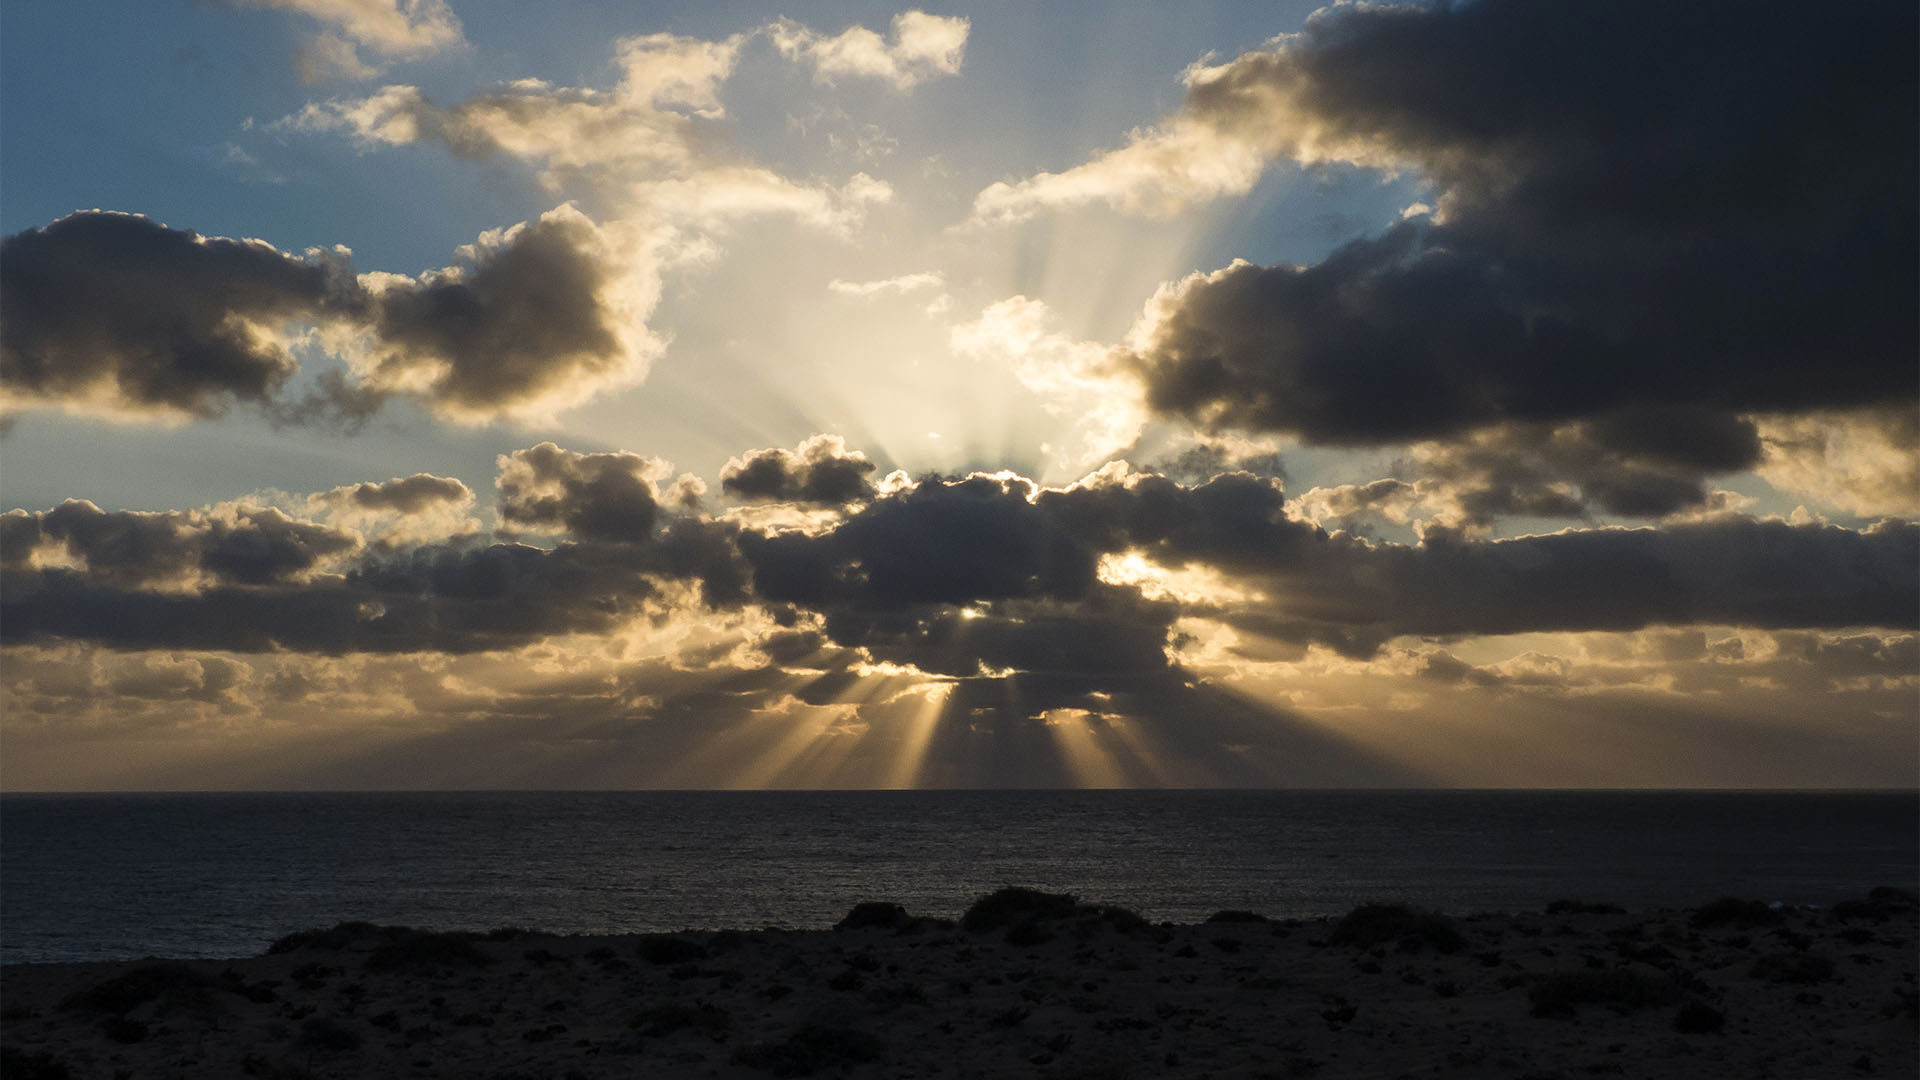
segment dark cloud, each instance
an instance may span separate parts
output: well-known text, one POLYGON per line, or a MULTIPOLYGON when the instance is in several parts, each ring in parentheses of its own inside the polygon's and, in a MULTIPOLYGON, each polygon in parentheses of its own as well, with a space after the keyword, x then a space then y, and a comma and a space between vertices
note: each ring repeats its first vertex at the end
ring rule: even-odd
POLYGON ((423 394, 433 406, 464 416, 490 417, 553 399, 577 400, 577 388, 624 378, 634 359, 601 295, 614 275, 593 222, 568 205, 475 247, 456 267, 375 290, 370 325, 380 342, 378 358, 365 380, 376 387, 427 387, 423 394))
POLYGON ((87 211, 0 241, 0 379, 15 407, 63 405, 133 413, 218 417, 238 402, 257 406, 274 423, 360 427, 395 395, 415 395, 434 410, 462 420, 483 420, 574 405, 598 389, 639 377, 650 340, 641 324, 652 297, 638 294, 625 308, 608 296, 634 287, 622 281, 598 227, 568 204, 536 220, 482 236, 454 266, 419 277, 353 274, 344 249, 294 258, 262 242, 203 237, 130 214, 87 211), (296 392, 288 386, 299 365, 290 350, 294 333, 317 326, 332 332, 318 343, 354 361, 351 375, 329 368, 296 392))
POLYGON ((509 528, 545 532, 567 532, 583 540, 639 542, 650 538, 660 514, 659 497, 652 479, 658 468, 647 459, 628 453, 580 454, 548 442, 501 457, 498 483, 500 515, 509 528))
POLYGON ((1920 526, 1890 521, 1861 532, 1821 525, 1727 517, 1650 529, 1590 529, 1488 542, 1433 527, 1418 546, 1345 542, 1336 535, 1309 557, 1270 570, 1272 604, 1221 612, 1235 626, 1282 639, 1319 642, 1354 656, 1370 656, 1386 641, 1401 635, 1448 637, 1548 631, 1630 631, 1652 626, 1733 625, 1768 628, 1908 627, 1914 621, 1913 600, 1920 592, 1920 526))
POLYGON ((440 504, 470 502, 474 494, 461 480, 420 473, 409 477, 393 479, 384 483, 365 482, 335 489, 319 496, 321 502, 368 511, 383 511, 407 515, 416 514, 440 504))
POLYGON ((876 492, 870 478, 877 466, 859 451, 849 451, 841 436, 820 434, 803 441, 795 450, 773 448, 753 451, 728 461, 720 476, 722 490, 748 499, 808 503, 832 506, 870 500, 876 492))
POLYGON ((0 518, 7 551, 0 624, 9 642, 83 639, 121 647, 336 653, 503 649, 559 634, 604 632, 642 615, 663 615, 691 601, 668 583, 697 586, 700 604, 719 610, 757 602, 780 626, 766 653, 784 664, 833 648, 951 678, 1029 676, 1045 707, 1066 707, 1154 673, 1185 679, 1167 651, 1183 615, 1220 621, 1256 638, 1370 656, 1396 636, 1443 638, 1542 631, 1618 631, 1717 624, 1772 629, 1909 628, 1920 583, 1920 525, 1888 521, 1863 531, 1723 515, 1651 529, 1588 529, 1494 541, 1431 526, 1417 545, 1374 543, 1288 516, 1278 483, 1241 472, 1193 486, 1114 468, 1069 489, 1041 489, 1014 476, 933 477, 875 499, 819 532, 764 532, 665 507, 654 485, 662 467, 630 454, 580 454, 545 444, 502 458, 501 516, 521 528, 562 534, 554 548, 455 541, 355 550, 355 536, 258 508, 179 514, 107 513, 84 503, 0 518), (1206 569, 1232 588, 1199 594, 1102 580, 1102 558, 1121 554, 1171 570, 1206 569))
POLYGON ((134 214, 81 212, 0 240, 0 385, 21 405, 71 403, 123 411, 210 417, 225 413, 235 402, 264 403, 277 395, 297 364, 277 334, 282 324, 353 312, 360 301, 358 286, 340 258, 314 251, 301 260, 261 242, 202 237, 134 214))
MULTIPOLYGON (((1583 439, 1671 476, 1738 470, 1757 460, 1758 441, 1737 415, 1911 399, 1916 279, 1916 14, 1911 4, 1869 2, 1834 13, 1732 3, 1539 5, 1520 0, 1484 0, 1473 4, 1329 9, 1276 49, 1244 55, 1195 85, 1186 115, 1225 130, 1267 130, 1286 151, 1419 169, 1440 191, 1441 218, 1418 217, 1341 248, 1314 267, 1239 265, 1182 283, 1135 362, 1155 407, 1211 426, 1292 432, 1318 444, 1353 445, 1445 438, 1499 423, 1584 423, 1583 439)), ((1689 501, 1684 479, 1666 487, 1642 477, 1589 492, 1590 499, 1625 513, 1654 513, 1689 501)))
POLYGON ((277 509, 241 506, 206 512, 166 512, 104 511, 88 501, 72 500, 41 514, 15 510, 5 515, 6 565, 25 566, 34 550, 45 545, 64 557, 81 562, 92 580, 122 586, 185 586, 205 578, 240 584, 262 584, 294 579, 313 569, 323 559, 352 552, 361 542, 353 533, 290 517, 277 509))

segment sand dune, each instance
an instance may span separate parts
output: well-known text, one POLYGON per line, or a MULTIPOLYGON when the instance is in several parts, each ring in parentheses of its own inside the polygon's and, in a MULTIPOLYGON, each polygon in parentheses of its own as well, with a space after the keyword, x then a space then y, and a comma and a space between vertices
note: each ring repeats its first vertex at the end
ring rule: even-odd
POLYGON ((1447 918, 1399 906, 1363 906, 1341 919, 1284 922, 1228 911, 1199 926, 1151 925, 1126 911, 1023 890, 1004 890, 975 904, 959 924, 915 918, 887 903, 861 905, 835 930, 690 931, 673 935, 560 937, 512 930, 477 936, 354 925, 290 935, 268 955, 243 959, 8 966, 0 970, 0 1073, 13 1077, 448 1077, 519 1078, 840 1076, 1118 1078, 1173 1077, 1914 1077, 1916 1070, 1916 910, 1911 893, 1889 889, 1826 909, 1781 909, 1724 899, 1697 909, 1627 913, 1601 905, 1563 904, 1548 912, 1447 918))

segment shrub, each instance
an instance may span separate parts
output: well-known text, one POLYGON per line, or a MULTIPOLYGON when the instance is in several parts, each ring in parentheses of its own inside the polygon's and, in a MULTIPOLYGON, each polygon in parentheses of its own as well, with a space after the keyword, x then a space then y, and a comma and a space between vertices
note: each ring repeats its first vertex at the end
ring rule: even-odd
POLYGON ((1269 921, 1265 916, 1249 911, 1234 909, 1216 911, 1206 919, 1205 923, 1265 923, 1269 921))
POLYGON ((1536 974, 1524 978, 1532 1014, 1541 1017, 1571 1015, 1579 1004, 1604 1004, 1626 1010, 1671 1004, 1680 998, 1681 987, 1667 976, 1624 968, 1588 969, 1536 974))
POLYGON ((332 1017, 316 1016, 307 1019, 302 1025, 297 1043, 303 1047, 330 1053, 344 1052, 358 1048, 361 1043, 361 1036, 332 1017))
POLYGON ((1747 926, 1769 925, 1777 923, 1782 919, 1780 913, 1762 901, 1742 899, 1728 896, 1715 899, 1695 910, 1690 919, 1690 924, 1697 929, 1728 925, 1747 926))
POLYGON ((160 963, 141 966, 69 995, 58 1004, 61 1009, 113 1014, 123 1014, 140 1005, 157 1000, 205 999, 215 981, 187 965, 175 963, 160 963))
POLYGON ((768 1071, 777 1077, 808 1076, 827 1068, 840 1068, 879 1060, 884 1055, 884 1043, 872 1034, 837 1025, 808 1024, 797 1029, 778 1042, 761 1043, 741 1048, 732 1056, 735 1063, 768 1071))
POLYGON ((1690 998, 1681 1005, 1674 1017, 1672 1025, 1675 1031, 1686 1034, 1702 1034, 1720 1031, 1724 1025, 1725 1017, 1721 1011, 1696 998, 1690 998))
POLYGON ((1070 894, 1051 894, 1024 887, 1004 887, 977 900, 962 916, 961 928, 976 932, 996 929, 1022 922, 1070 918, 1080 909, 1075 897, 1070 894))
POLYGON ((669 1035, 682 1031, 691 1031, 717 1041, 725 1040, 732 1023, 730 1011, 712 1004, 703 1002, 691 1006, 674 1003, 662 1004, 643 1009, 634 1016, 628 1025, 644 1035, 657 1037, 669 1035))
POLYGON ((397 927, 381 927, 366 921, 341 922, 330 928, 299 931, 281 937, 268 948, 267 955, 276 955, 300 951, 316 951, 339 952, 351 947, 356 943, 383 933, 406 929, 397 927))
POLYGON ((708 949, 696 942, 672 935, 647 935, 640 940, 637 951, 640 957, 648 962, 659 965, 688 963, 708 959, 708 949))
POLYGON ((1026 921, 1016 924, 1007 930, 1005 940, 1010 944, 1021 947, 1031 947, 1046 943, 1054 938, 1053 932, 1036 922, 1026 921))
POLYGON ((1334 944, 1370 947, 1396 942, 1403 946, 1425 943, 1444 953, 1453 953, 1464 945, 1464 940, 1449 919, 1435 912, 1414 908, 1398 903, 1371 903, 1358 906, 1340 919, 1332 931, 1331 940, 1334 944))
POLYGON ((1894 916, 1913 911, 1920 903, 1912 891, 1892 887, 1883 886, 1872 888, 1864 899, 1850 899, 1835 905, 1831 911, 1833 916, 1842 920, 1859 919, 1882 922, 1894 916))
POLYGON ((9 1080, 69 1080, 72 1074, 69 1066, 43 1051, 28 1053, 13 1047, 0 1047, 0 1075, 9 1080))
POLYGON ((491 957, 479 948, 469 936, 461 933, 425 931, 402 928, 383 928, 385 938, 367 955, 365 969, 374 971, 412 969, 434 967, 473 967, 486 966, 492 962, 491 957))
POLYGON ((1756 960, 1748 972, 1749 976, 1769 983, 1802 984, 1809 985, 1822 982, 1832 977, 1836 966, 1830 958, 1818 954, 1794 952, 1783 952, 1765 955, 1756 960))
POLYGON ((847 915, 834 926, 834 930, 847 930, 869 928, 900 929, 914 921, 901 905, 889 902, 869 901, 856 904, 847 915))
POLYGON ((1559 899, 1548 904, 1545 910, 1548 915, 1569 914, 1624 914, 1624 909, 1620 906, 1608 903, 1593 903, 1570 899, 1559 899))

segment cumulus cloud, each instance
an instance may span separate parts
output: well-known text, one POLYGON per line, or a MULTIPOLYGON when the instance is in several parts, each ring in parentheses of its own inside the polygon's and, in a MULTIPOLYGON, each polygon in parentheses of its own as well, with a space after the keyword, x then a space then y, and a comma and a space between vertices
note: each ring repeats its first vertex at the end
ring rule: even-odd
POLYGON ((568 533, 580 539, 637 542, 651 538, 660 512, 660 494, 656 485, 669 472, 664 463, 629 453, 580 454, 548 442, 499 457, 499 511, 505 527, 513 532, 568 533))
POLYGON ((531 222, 484 234, 450 267, 417 278, 377 272, 354 276, 344 248, 294 258, 258 241, 208 238, 125 213, 85 212, 5 238, 0 271, 0 374, 9 412, 44 406, 146 419, 218 417, 238 402, 257 406, 279 422, 362 421, 393 395, 413 395, 444 418, 467 423, 546 416, 610 388, 638 382, 659 345, 644 326, 660 291, 648 261, 629 258, 624 239, 565 204, 531 222), (299 394, 288 389, 303 344, 344 360, 352 377, 330 370, 299 394))
MULTIPOLYGON (((366 148, 438 143, 460 158, 511 158, 530 164, 548 189, 592 196, 614 207, 616 217, 660 229, 710 230, 745 217, 785 214, 818 227, 844 232, 855 226, 870 205, 891 198, 891 187, 861 172, 839 185, 799 181, 737 159, 713 123, 726 116, 719 90, 733 73, 749 33, 714 41, 660 33, 621 38, 614 45, 617 80, 611 89, 559 86, 540 79, 519 79, 447 106, 436 104, 414 85, 391 85, 365 97, 314 102, 277 123, 283 128, 311 132, 341 131, 366 148)), ((782 23, 764 30, 790 42, 824 41, 797 24, 782 23)), ((702 250, 696 239, 655 236, 656 246, 702 250)), ((872 34, 857 26, 847 34, 872 34)))
POLYGON ((260 241, 203 237, 129 213, 79 212, 40 228, 25 230, 0 241, 0 384, 6 388, 6 411, 46 406, 129 417, 204 418, 221 415, 237 403, 261 404, 275 397, 296 369, 293 328, 319 319, 357 316, 363 300, 342 251, 311 251, 297 258, 260 241))
POLYGON ((461 263, 416 279, 384 273, 362 277, 371 301, 366 340, 347 350, 359 381, 373 391, 418 394, 442 415, 458 421, 483 422, 506 416, 547 416, 611 388, 638 382, 659 345, 643 325, 659 295, 658 280, 625 258, 618 242, 570 204, 510 229, 490 231, 461 251, 461 263))
POLYGON ((476 501, 474 492, 457 479, 421 473, 380 483, 366 482, 336 488, 307 497, 304 507, 307 513, 332 525, 355 530, 367 538, 390 546, 431 541, 477 532, 480 524, 469 515, 476 501))
POLYGON ((830 85, 842 78, 878 80, 903 91, 930 79, 959 73, 971 25, 967 18, 937 16, 914 10, 893 17, 891 42, 866 27, 854 26, 837 35, 827 36, 787 18, 769 25, 768 32, 779 51, 793 61, 812 67, 817 81, 830 85))
POLYGON ((70 500, 44 513, 14 509, 3 516, 4 566, 25 569, 38 565, 69 566, 93 580, 117 587, 187 590, 224 583, 254 585, 302 581, 325 562, 358 549, 362 541, 356 533, 290 517, 276 508, 229 503, 202 510, 157 512, 105 511, 85 500, 70 500))
POLYGON ((820 433, 804 441, 794 450, 774 448, 758 450, 730 459, 719 474, 722 490, 749 500, 767 500, 836 506, 872 499, 876 491, 870 477, 878 467, 860 451, 848 449, 842 436, 820 433))
MULTIPOLYGON (((1020 216, 1040 206, 1099 198, 1127 209, 1173 209, 1201 195, 1244 190, 1271 158, 1417 172, 1434 187, 1436 208, 1344 245, 1311 267, 1237 264, 1168 284, 1149 302, 1122 350, 1099 361, 1138 382, 1149 410, 1219 434, 1254 431, 1343 447, 1426 443, 1411 474, 1455 522, 1477 525, 1507 514, 1659 516, 1697 512, 1711 500, 1708 477, 1755 468, 1764 457, 1758 419, 1909 404, 1920 261, 1914 258, 1917 78, 1907 49, 1916 16, 1898 4, 1871 4, 1834 19, 1711 4, 1674 13, 1653 3, 1546 9, 1513 0, 1465 5, 1344 5, 1318 13, 1304 30, 1225 63, 1190 69, 1186 105, 1165 125, 1081 169, 986 190, 978 216, 1020 216), (1777 56, 1790 54, 1802 79, 1777 79, 1777 56)), ((1809 486, 1822 439, 1772 419, 1769 461, 1784 486, 1809 486)), ((1899 505, 1883 495, 1849 490, 1849 505, 1899 505)))
MULTIPOLYGON (((808 530, 751 527, 705 514, 693 481, 634 453, 580 453, 545 443, 501 457, 498 484, 501 531, 550 546, 458 536, 372 544, 340 526, 243 505, 159 514, 102 511, 86 503, 0 515, 0 640, 10 649, 10 699, 50 716, 97 709, 100 699, 240 708, 246 701, 366 709, 365 687, 336 668, 383 656, 415 665, 395 692, 447 715, 690 724, 688 731, 752 740, 831 721, 846 736, 866 729, 918 731, 928 778, 997 775, 967 771, 969 731, 1008 752, 1030 740, 1144 738, 1152 752, 1108 762, 1135 782, 1154 782, 1150 762, 1210 762, 1194 775, 1257 782, 1309 759, 1342 770, 1364 764, 1289 724, 1285 712, 1257 704, 1251 679, 1280 679, 1302 709, 1327 705, 1314 694, 1413 695, 1437 683, 1489 695, 1670 693, 1682 678, 1735 690, 1764 679, 1796 694, 1844 694, 1849 709, 1902 709, 1898 681, 1910 673, 1919 526, 1889 521, 1864 530, 1729 515, 1649 529, 1598 528, 1495 541, 1429 524, 1416 545, 1368 541, 1297 516, 1276 479, 1232 471, 1192 484, 1117 463, 1066 487, 1043 487, 1012 472, 889 482, 808 530), (96 647, 148 658, 135 665, 61 673, 55 651, 96 647), (1468 651, 1489 635, 1534 635, 1503 658, 1468 651), (1310 754, 1252 766, 1228 745, 1310 754), (1550 634, 1598 635, 1584 653, 1554 647, 1550 634), (205 665, 243 656, 259 673, 205 665)), ((321 492, 313 505, 403 518, 469 502, 458 481, 424 475, 321 492)), ((806 464, 859 461, 837 440, 813 439, 797 450, 742 455, 735 482, 762 459, 781 464, 770 500, 801 498, 806 464)), ((1382 486, 1353 500, 1405 494, 1382 486)))
POLYGON ((323 28, 296 56, 296 66, 305 82, 316 83, 334 77, 362 79, 376 75, 382 68, 364 63, 358 49, 366 48, 382 60, 418 58, 465 44, 461 23, 445 0, 228 0, 239 6, 287 11, 315 19, 323 28))
MULTIPOLYGON (((665 465, 628 454, 581 454, 547 443, 502 457, 498 486, 504 531, 556 538, 551 549, 513 542, 486 544, 467 534, 367 545, 356 531, 246 504, 162 513, 108 511, 74 500, 44 513, 15 510, 0 516, 5 640, 89 639, 117 648, 181 648, 252 652, 281 650, 326 654, 437 651, 460 653, 521 646, 553 635, 611 632, 637 616, 688 602, 719 608, 742 603, 746 571, 735 549, 732 527, 684 511, 698 486, 683 478, 659 489, 665 465), (691 591, 689 601, 671 592, 681 586, 691 591)), ((323 508, 360 505, 386 512, 432 513, 433 506, 466 501, 441 477, 413 478, 337 489, 313 498, 323 508)))

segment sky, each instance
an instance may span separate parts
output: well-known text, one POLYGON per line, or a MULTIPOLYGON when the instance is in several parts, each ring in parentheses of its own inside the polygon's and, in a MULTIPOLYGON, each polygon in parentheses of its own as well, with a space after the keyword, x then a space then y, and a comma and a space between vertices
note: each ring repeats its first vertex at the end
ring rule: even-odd
POLYGON ((8 790, 1082 787, 1913 787, 1920 778, 1920 148, 1913 4, 1798 6, 1742 3, 978 4, 927 11, 862 3, 520 4, 497 0, 107 0, 0 12, 0 629, 0 786, 8 790))

